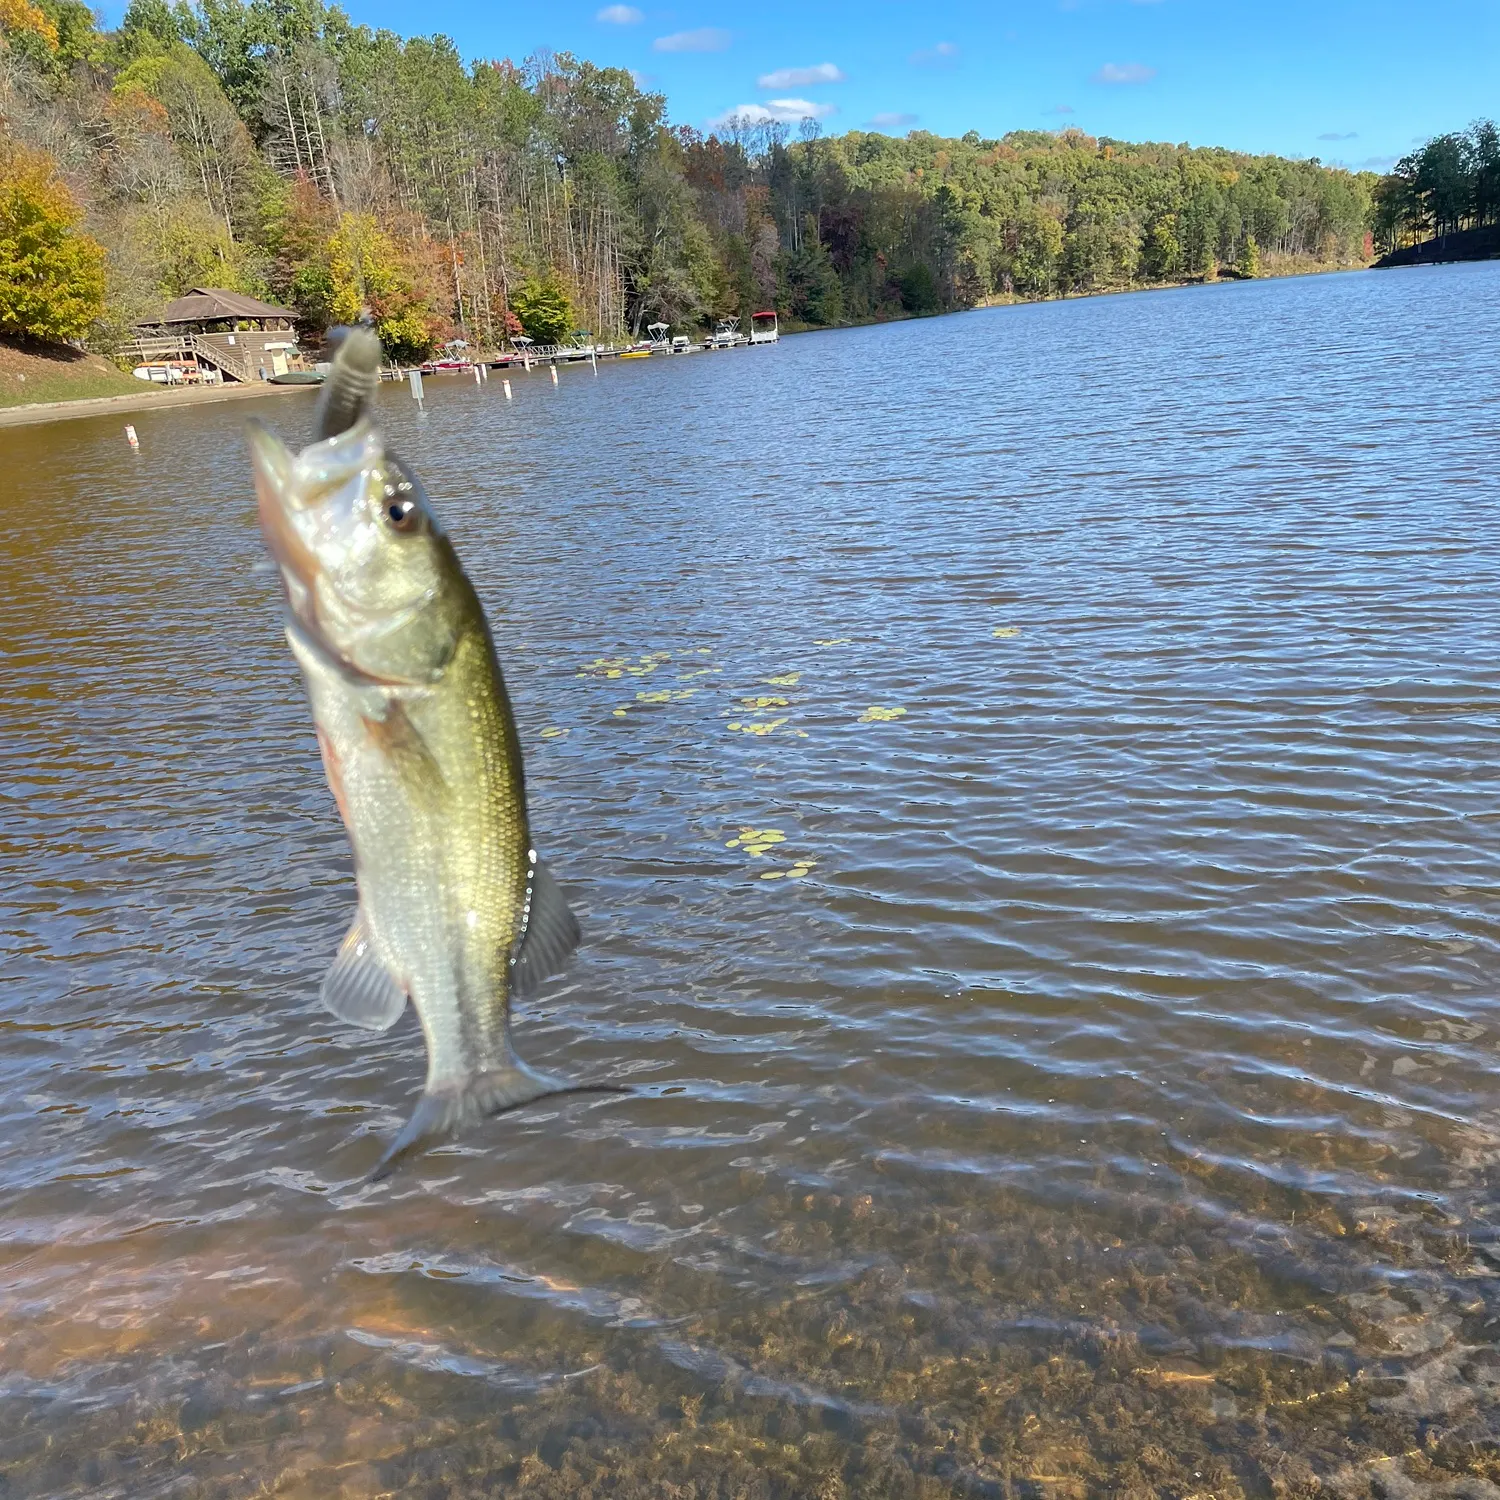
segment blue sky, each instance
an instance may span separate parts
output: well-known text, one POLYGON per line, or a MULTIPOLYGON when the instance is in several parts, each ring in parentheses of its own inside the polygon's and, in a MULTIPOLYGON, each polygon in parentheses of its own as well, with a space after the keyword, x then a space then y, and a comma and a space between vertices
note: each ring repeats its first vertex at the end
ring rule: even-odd
POLYGON ((1077 125, 1090 133, 1277 152, 1382 169, 1419 139, 1500 113, 1500 0, 1255 0, 886 0, 766 0, 754 6, 685 0, 666 5, 637 0, 496 7, 476 0, 430 0, 420 7, 388 0, 343 0, 354 19, 405 33, 443 31, 467 57, 523 57, 541 46, 634 70, 648 86, 666 93, 672 121, 703 127, 739 105, 797 118, 804 103, 822 114, 825 131, 879 127, 898 134, 913 126, 951 135, 1077 125))

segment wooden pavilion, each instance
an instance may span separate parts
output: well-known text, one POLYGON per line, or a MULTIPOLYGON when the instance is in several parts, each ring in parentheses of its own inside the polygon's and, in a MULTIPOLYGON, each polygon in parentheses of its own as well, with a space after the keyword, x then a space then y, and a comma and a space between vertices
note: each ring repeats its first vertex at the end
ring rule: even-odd
POLYGON ((295 332, 296 312, 237 292, 208 287, 195 289, 167 304, 159 316, 136 325, 135 353, 144 361, 178 360, 202 370, 218 370, 220 376, 243 382, 264 380, 302 365, 295 332))

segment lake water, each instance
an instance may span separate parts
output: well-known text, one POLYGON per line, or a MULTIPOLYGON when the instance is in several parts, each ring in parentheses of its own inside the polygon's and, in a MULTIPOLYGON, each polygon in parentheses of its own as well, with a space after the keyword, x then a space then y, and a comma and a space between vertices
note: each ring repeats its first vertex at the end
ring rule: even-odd
POLYGON ((536 1065, 633 1083, 636 1098, 555 1100, 493 1122, 372 1188, 363 1180, 415 1101, 425 1056, 411 1013, 386 1037, 357 1034, 319 1009, 316 988, 352 911, 351 867, 261 553, 240 426, 251 409, 300 442, 313 410, 307 395, 135 415, 137 456, 116 417, 0 432, 8 494, 0 614, 0 1496, 49 1496, 893 1496, 1500 1496, 1500 1460, 1500 511, 1495 488, 1500 264, 1264 282, 1022 307, 785 340, 780 346, 512 377, 515 391, 434 378, 422 418, 404 388, 382 391, 380 415, 425 480, 489 611, 522 730, 538 844, 581 910, 587 938, 569 973, 518 1013, 517 1048, 536 1065))

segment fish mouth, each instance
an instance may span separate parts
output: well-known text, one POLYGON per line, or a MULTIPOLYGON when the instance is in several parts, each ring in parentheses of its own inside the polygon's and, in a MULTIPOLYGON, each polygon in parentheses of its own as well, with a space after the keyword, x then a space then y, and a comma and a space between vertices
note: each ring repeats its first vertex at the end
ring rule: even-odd
POLYGON ((285 444, 257 420, 246 423, 245 436, 253 463, 259 523, 265 541, 284 578, 290 607, 306 625, 311 626, 305 605, 315 596, 317 580, 324 570, 315 553, 305 544, 291 518, 297 495, 295 460, 285 444), (294 596, 291 584, 300 584, 301 602, 294 596))

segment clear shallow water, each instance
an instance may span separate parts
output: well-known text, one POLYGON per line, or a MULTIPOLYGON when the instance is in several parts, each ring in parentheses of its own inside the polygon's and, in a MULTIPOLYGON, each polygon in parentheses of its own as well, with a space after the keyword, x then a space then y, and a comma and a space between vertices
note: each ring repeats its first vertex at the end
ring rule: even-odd
MULTIPOLYGON (((1490 1495, 1500 1476, 1500 1086, 1494 973, 1500 912, 1494 359, 1500 265, 1258 283, 1027 307, 787 340, 778 347, 512 378, 516 394, 434 379, 424 420, 402 390, 382 392, 382 415, 433 494, 489 611, 522 727, 538 842, 583 913, 587 940, 571 971, 519 1014, 518 1047, 536 1064, 631 1081, 639 1098, 541 1105, 492 1124, 375 1188, 362 1181, 421 1087, 423 1048, 412 1018, 373 1042, 322 1013, 315 994, 353 902, 348 858, 260 552, 240 431, 244 404, 137 415, 138 457, 112 418, 0 432, 9 495, 0 609, 0 1495, 746 1495, 1490 1495)), ((294 395, 256 405, 300 441, 312 402, 294 395)))

